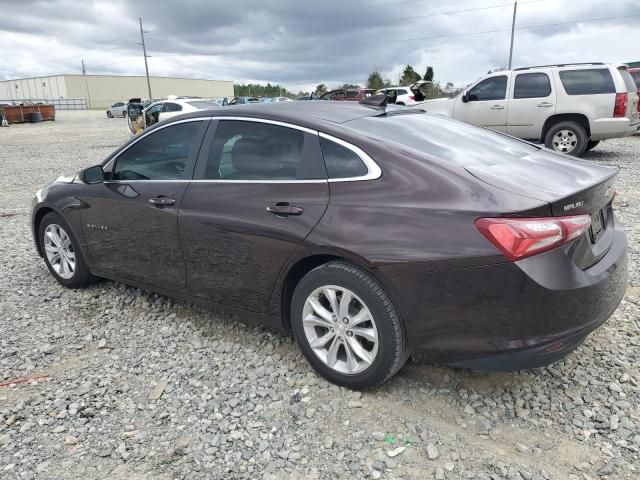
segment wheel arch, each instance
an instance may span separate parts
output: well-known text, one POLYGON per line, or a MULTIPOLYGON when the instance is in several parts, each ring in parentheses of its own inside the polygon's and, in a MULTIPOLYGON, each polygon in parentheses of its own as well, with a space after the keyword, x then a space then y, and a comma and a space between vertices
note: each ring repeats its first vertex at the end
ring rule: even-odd
POLYGON ((44 254, 39 237, 39 231, 40 225, 44 217, 49 213, 53 212, 60 214, 55 209, 48 206, 42 206, 35 211, 32 218, 32 227, 33 235, 37 250, 39 255, 43 258, 44 254))
POLYGON ((542 129, 541 140, 543 143, 548 132, 555 124, 566 121, 570 121, 575 122, 579 124, 584 127, 587 133, 587 138, 590 138, 591 134, 589 121, 586 115, 577 113, 564 113, 560 114, 556 114, 549 117, 545 122, 542 129))
POLYGON ((295 288, 301 279, 310 271, 324 264, 334 261, 342 261, 356 266, 364 270, 377 280, 384 289, 384 284, 380 280, 373 269, 368 266, 366 261, 355 256, 344 252, 331 252, 325 252, 311 253, 299 258, 292 262, 282 276, 281 285, 278 298, 276 300, 279 306, 281 327, 286 331, 291 331, 291 319, 290 312, 292 295, 295 288))

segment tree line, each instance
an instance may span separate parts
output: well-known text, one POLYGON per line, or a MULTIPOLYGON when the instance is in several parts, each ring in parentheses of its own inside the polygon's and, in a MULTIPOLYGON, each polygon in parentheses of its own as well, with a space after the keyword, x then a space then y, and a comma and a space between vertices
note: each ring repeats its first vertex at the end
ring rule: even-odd
MULTIPOLYGON (((439 82, 433 82, 434 74, 434 68, 427 65, 424 75, 418 74, 412 65, 406 65, 399 77, 397 82, 393 82, 388 78, 384 78, 381 72, 381 68, 376 68, 369 74, 365 83, 366 88, 377 90, 393 86, 409 86, 418 81, 423 80, 431 82, 421 87, 427 98, 431 98, 454 95, 457 92, 452 83, 448 82, 442 87, 439 82)), ((296 94, 277 84, 266 83, 266 85, 249 83, 250 84, 234 84, 234 96, 272 97, 285 96, 291 98, 296 98, 309 95, 309 92, 300 91, 296 94)), ((329 89, 323 82, 316 86, 315 91, 316 95, 321 95, 330 90, 341 89, 356 89, 362 87, 359 85, 345 83, 329 89)))

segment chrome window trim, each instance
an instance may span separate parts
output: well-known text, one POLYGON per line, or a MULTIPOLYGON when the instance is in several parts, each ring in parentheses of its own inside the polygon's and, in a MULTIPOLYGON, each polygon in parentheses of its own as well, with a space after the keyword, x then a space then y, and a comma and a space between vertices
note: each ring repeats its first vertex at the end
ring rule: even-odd
POLYGON ((318 136, 334 142, 354 152, 363 162, 367 168, 367 174, 355 177, 300 180, 235 180, 213 179, 187 179, 165 180, 108 180, 103 183, 161 182, 179 182, 212 183, 260 184, 308 184, 331 183, 360 181, 373 180, 381 177, 382 171, 378 164, 365 152, 357 146, 334 136, 305 127, 281 121, 250 117, 228 116, 213 116, 209 117, 200 117, 180 120, 169 123, 142 135, 120 152, 103 167, 106 170, 125 152, 143 138, 160 130, 180 123, 210 120, 234 120, 270 124, 294 129, 318 136))
POLYGON ((342 178, 328 178, 329 183, 345 182, 358 181, 373 180, 378 178, 382 175, 382 171, 376 162, 360 148, 350 143, 331 135, 326 134, 322 132, 318 132, 320 137, 336 143, 354 152, 363 162, 367 168, 368 172, 362 176, 342 178))
MULTIPOLYGON (((199 121, 211 120, 211 117, 200 117, 194 118, 180 120, 169 123, 165 125, 160 126, 152 131, 148 131, 142 134, 132 142, 128 145, 113 158, 103 166, 103 170, 107 170, 112 167, 119 157, 123 154, 134 145, 140 141, 144 138, 158 131, 168 127, 182 123, 192 122, 199 121)), ((142 181, 153 181, 151 180, 139 180, 142 181)))

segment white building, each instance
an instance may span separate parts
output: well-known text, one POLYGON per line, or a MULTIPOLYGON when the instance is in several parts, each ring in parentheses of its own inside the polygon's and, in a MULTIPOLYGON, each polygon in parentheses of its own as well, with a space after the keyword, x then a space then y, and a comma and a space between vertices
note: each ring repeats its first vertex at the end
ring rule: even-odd
MULTIPOLYGON (((72 75, 53 75, 10 80, 0 80, 0 100, 19 102, 28 100, 49 101, 63 108, 89 108, 98 109, 107 107, 118 101, 136 97, 149 98, 146 76, 90 75, 72 75)), ((162 77, 150 77, 151 91, 153 98, 165 98, 169 95, 192 96, 207 98, 232 98, 234 94, 232 81, 162 77)))

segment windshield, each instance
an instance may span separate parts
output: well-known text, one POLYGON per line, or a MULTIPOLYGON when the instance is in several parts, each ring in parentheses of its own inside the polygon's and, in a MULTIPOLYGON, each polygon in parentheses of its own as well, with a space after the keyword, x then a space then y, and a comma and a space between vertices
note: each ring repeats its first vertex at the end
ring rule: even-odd
POLYGON ((397 114, 363 117, 345 123, 345 125, 368 134, 444 159, 452 161, 463 167, 498 165, 506 160, 511 161, 539 151, 538 147, 511 137, 441 116, 423 113, 408 114, 409 110, 405 110, 406 114, 397 114))
POLYGON ((196 108, 201 109, 217 107, 217 106, 214 102, 202 100, 200 101, 191 101, 185 102, 188 104, 196 108))

